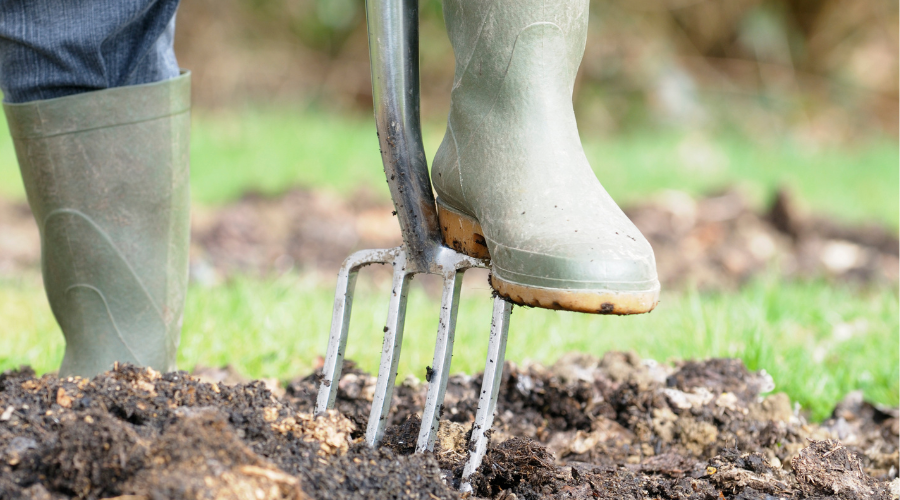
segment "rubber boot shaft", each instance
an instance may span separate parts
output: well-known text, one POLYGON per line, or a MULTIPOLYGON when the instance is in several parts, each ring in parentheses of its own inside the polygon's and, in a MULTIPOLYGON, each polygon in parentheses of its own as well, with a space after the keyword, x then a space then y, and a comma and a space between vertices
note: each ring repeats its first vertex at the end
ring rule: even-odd
POLYGON ((109 369, 115 362, 129 362, 163 371, 174 370, 188 276, 189 202, 190 73, 158 83, 110 89, 47 100, 4 106, 29 202, 41 234, 43 279, 50 305, 67 341, 60 375, 92 376, 109 369))
POLYGON ((584 50, 588 24, 588 0, 446 0, 442 7, 456 63, 447 131, 433 162, 432 173, 445 240, 451 246, 481 257, 486 250, 492 261, 492 285, 499 294, 517 303, 541 307, 607 314, 630 314, 650 311, 658 301, 659 287, 652 248, 599 182, 583 150, 572 104, 574 81, 584 50))

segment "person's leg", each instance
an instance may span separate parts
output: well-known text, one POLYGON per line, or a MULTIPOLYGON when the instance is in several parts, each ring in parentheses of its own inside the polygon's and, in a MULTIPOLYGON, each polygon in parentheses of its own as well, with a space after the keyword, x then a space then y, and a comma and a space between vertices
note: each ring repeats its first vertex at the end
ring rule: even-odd
POLYGON ((43 277, 51 308, 66 337, 66 349, 59 375, 91 376, 110 368, 117 361, 150 366, 158 370, 174 370, 186 287, 189 232, 188 143, 190 120, 190 75, 179 76, 172 47, 176 0, 113 0, 106 2, 72 2, 52 0, 1 4, 0 15, 0 84, 5 96, 4 107, 30 205, 41 232, 43 277))
POLYGON ((8 0, 0 3, 0 85, 6 103, 20 103, 61 97, 109 88, 157 82, 173 78, 180 74, 173 48, 175 13, 180 0, 118 0, 96 1, 44 0, 8 0))
POLYGON ((631 314, 648 312, 657 304, 659 289, 654 256, 650 245, 602 187, 583 152, 573 109, 572 93, 577 70, 584 52, 588 21, 588 0, 444 0, 444 17, 456 58, 456 72, 452 90, 447 132, 433 162, 432 175, 445 242, 473 256, 492 259, 492 288, 513 302, 540 307, 607 314, 631 314))

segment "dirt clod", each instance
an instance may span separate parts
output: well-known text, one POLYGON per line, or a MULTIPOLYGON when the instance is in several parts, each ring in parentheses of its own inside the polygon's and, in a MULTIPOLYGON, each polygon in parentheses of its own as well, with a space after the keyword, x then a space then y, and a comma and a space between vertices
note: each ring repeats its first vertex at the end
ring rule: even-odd
POLYGON ((856 455, 840 443, 832 439, 822 441, 813 441, 795 457, 790 461, 801 491, 808 496, 820 496, 833 495, 840 499, 853 500, 859 499, 890 500, 889 485, 876 481, 863 471, 861 462, 856 455))
POLYGON ((473 488, 481 496, 492 497, 502 491, 515 488, 522 495, 527 497, 529 492, 542 493, 542 485, 552 478, 554 470, 554 458, 544 447, 530 439, 514 437, 488 450, 477 473, 472 479, 473 488))

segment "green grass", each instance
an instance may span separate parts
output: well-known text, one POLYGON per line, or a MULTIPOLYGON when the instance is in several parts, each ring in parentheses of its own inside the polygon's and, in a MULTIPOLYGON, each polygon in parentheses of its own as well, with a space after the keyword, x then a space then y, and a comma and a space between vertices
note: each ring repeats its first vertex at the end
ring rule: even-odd
MULTIPOLYGON (((900 353, 898 342, 898 297, 896 289, 860 290, 817 282, 784 283, 762 278, 736 293, 664 295, 658 309, 648 315, 629 317, 605 317, 522 308, 514 308, 507 358, 519 362, 528 359, 550 363, 567 351, 578 350, 600 355, 608 350, 634 350, 644 357, 662 361, 716 356, 741 357, 751 370, 766 369, 775 379, 778 391, 785 391, 817 419, 825 417, 837 401, 851 390, 860 389, 873 401, 897 406, 900 353)), ((332 284, 290 275, 274 280, 237 279, 213 288, 191 287, 188 297, 178 366, 187 370, 198 364, 216 366, 231 364, 247 376, 286 378, 309 372, 316 356, 324 355, 333 297, 332 284)), ((62 358, 63 342, 38 283, 0 281, 0 315, 10 326, 0 338, 0 370, 29 363, 40 372, 54 370, 62 358)), ((377 285, 363 277, 357 291, 347 355, 373 374, 377 369, 390 283, 377 285)), ((471 373, 482 370, 491 310, 490 296, 486 283, 465 290, 459 313, 453 371, 471 373)), ((411 374, 423 379, 425 367, 431 364, 438 311, 436 300, 417 286, 411 293, 398 381, 411 374)))
MULTIPOLYGON (((796 193, 806 208, 835 216, 846 221, 875 220, 896 229, 900 215, 900 180, 897 138, 874 138, 864 145, 811 148, 784 138, 758 142, 725 133, 711 136, 675 131, 662 132, 650 130, 617 137, 604 137, 582 132, 588 158, 607 190, 621 203, 635 203, 666 188, 697 194, 736 184, 758 205, 765 203, 776 187, 786 186, 796 193)), ((361 187, 367 187, 386 200, 388 193, 383 176, 373 120, 367 116, 343 117, 314 111, 249 109, 214 112, 195 111, 193 119, 192 142, 192 192, 195 203, 216 204, 233 200, 249 190, 275 194, 295 185, 327 189, 349 196, 361 187)), ((20 197, 24 196, 9 135, 0 132, 0 195, 20 197)), ((443 136, 443 123, 428 123, 424 131, 427 157, 432 158, 443 136)))

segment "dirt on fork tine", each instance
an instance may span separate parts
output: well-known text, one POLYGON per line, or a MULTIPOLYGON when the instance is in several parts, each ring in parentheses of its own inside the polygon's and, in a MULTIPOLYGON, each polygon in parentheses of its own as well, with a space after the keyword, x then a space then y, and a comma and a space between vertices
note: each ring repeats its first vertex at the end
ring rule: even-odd
MULTIPOLYGON (((27 367, 0 375, 0 498, 95 499, 128 495, 149 499, 457 498, 482 376, 451 376, 435 452, 418 455, 413 452, 426 383, 408 380, 394 390, 393 411, 380 449, 371 449, 362 441, 375 378, 347 364, 339 384, 337 411, 318 417, 311 415, 318 383, 317 373, 290 381, 279 399, 260 380, 246 383, 204 382, 183 372, 160 373, 123 364, 93 379, 38 377, 27 367)), ((891 488, 898 488, 897 409, 874 406, 853 393, 838 405, 832 418, 818 425, 803 421, 784 394, 767 394, 774 382, 764 374, 750 372, 737 360, 692 361, 670 366, 645 362, 633 354, 611 352, 600 358, 581 353, 568 354, 553 366, 506 364, 489 450, 472 480, 476 497, 502 499, 572 498, 631 499, 892 499, 891 488)))

